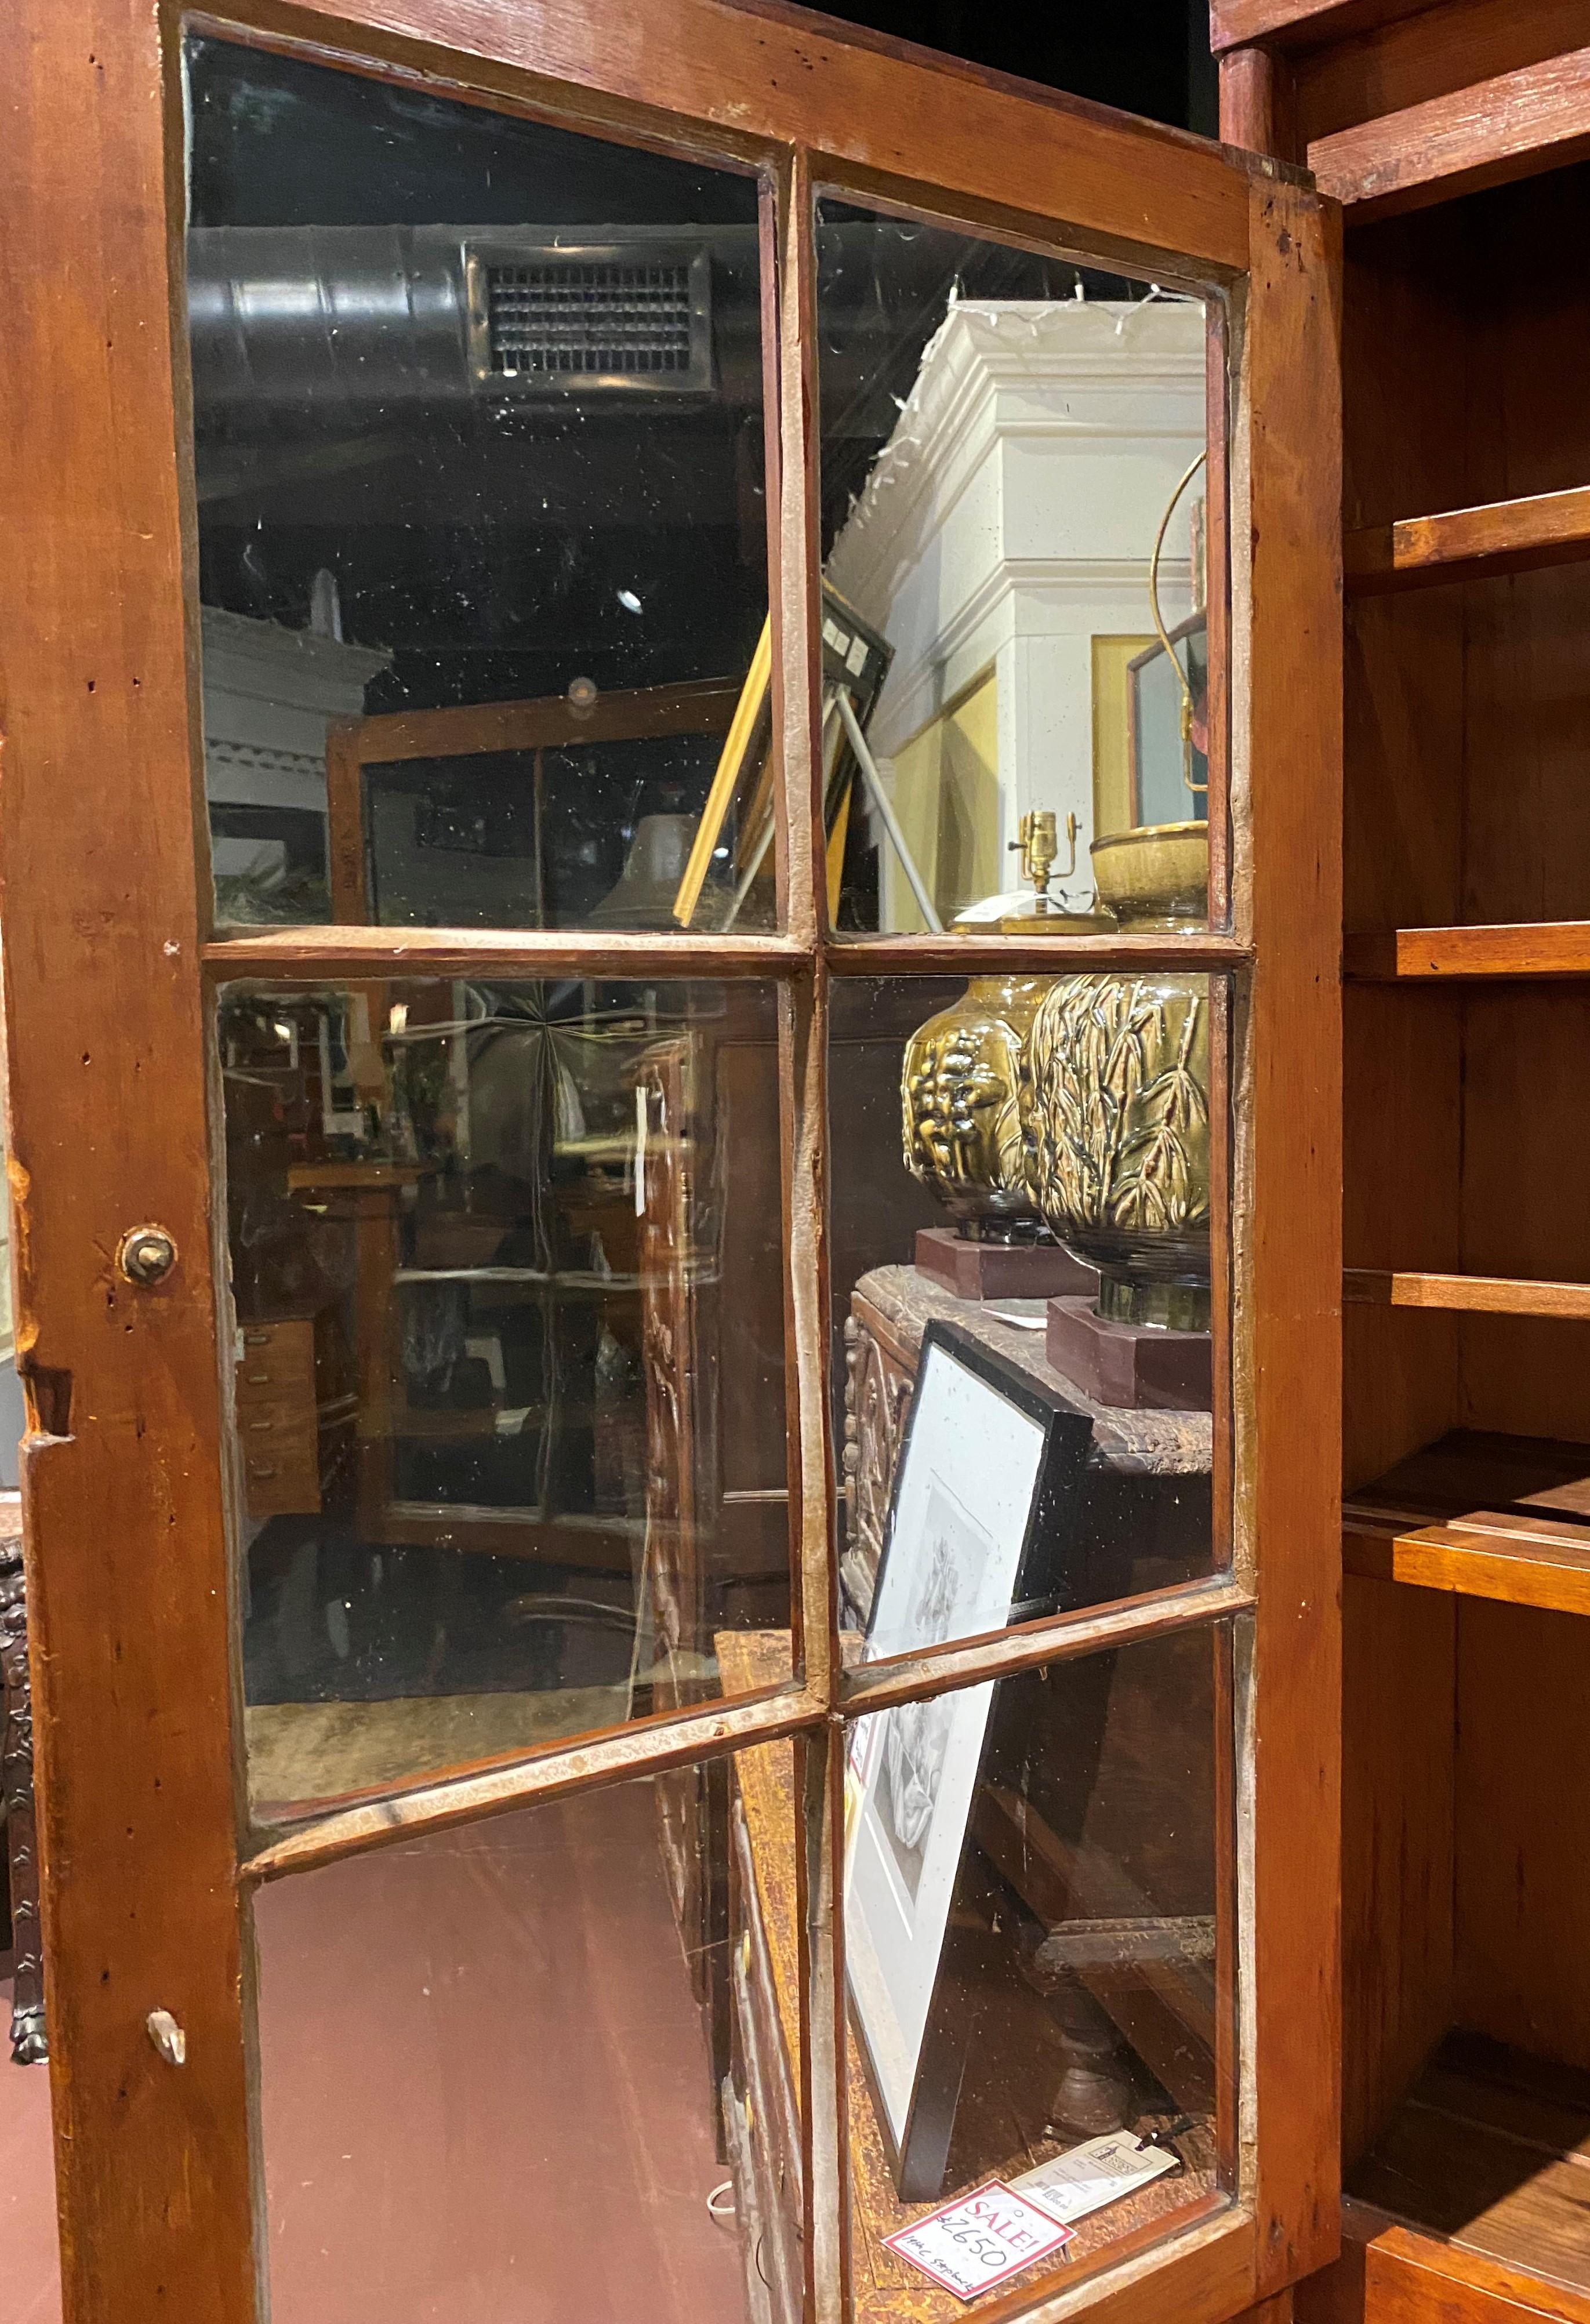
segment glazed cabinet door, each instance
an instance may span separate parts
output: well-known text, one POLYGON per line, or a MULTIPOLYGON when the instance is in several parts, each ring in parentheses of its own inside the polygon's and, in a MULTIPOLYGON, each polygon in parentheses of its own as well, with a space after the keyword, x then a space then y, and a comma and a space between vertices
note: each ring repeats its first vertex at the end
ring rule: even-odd
POLYGON ((1339 577, 1336 214, 1298 173, 762 0, 241 0, 221 15, 15 0, 0 24, 4 81, 4 979, 47 2027, 69 2324, 421 2324, 1107 2316, 1218 2324, 1282 2292, 1336 2249, 1339 577))

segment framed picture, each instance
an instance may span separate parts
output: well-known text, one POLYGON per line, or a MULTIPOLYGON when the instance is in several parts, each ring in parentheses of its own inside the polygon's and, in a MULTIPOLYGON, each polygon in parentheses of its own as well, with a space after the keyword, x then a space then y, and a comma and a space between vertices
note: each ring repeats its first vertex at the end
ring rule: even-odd
POLYGON ((1128 715, 1132 785, 1132 824, 1133 827, 1198 819, 1206 813, 1207 771, 1207 633, 1206 614, 1199 611, 1168 633, 1175 665, 1157 641, 1128 664, 1128 715), (1190 698, 1190 733, 1184 751, 1181 724, 1185 688, 1190 698))
MULTIPOLYGON (((1092 1437, 1092 1419, 1044 1383, 954 1325, 935 1320, 925 1332, 915 1392, 898 1464, 864 1653, 869 1660, 980 1635, 1049 1609, 1058 1595, 1092 1437)), ((940 2005, 946 1934, 990 1725, 996 1682, 857 1720, 850 1743, 845 1944, 851 2003, 901 2200, 929 2200, 940 2192, 968 2031, 963 2012, 940 2005)))
MULTIPOLYGON (((681 927, 697 924, 711 864, 731 826, 732 893, 722 899, 726 908, 712 925, 734 927, 759 881, 772 892, 774 821, 774 760, 772 728, 772 641, 770 622, 765 621, 729 727, 675 900, 672 917, 681 927)), ((856 767, 855 753, 837 714, 837 696, 843 690, 864 734, 892 659, 892 648, 826 582, 822 590, 822 743, 829 908, 837 913, 856 767)), ((768 911, 752 917, 770 926, 768 911)))

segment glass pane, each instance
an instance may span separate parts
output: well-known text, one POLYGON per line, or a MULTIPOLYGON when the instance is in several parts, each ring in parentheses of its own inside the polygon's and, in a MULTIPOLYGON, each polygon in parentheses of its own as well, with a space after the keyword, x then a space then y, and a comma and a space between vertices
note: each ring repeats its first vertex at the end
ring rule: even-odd
POLYGON ((252 1795, 265 1813, 708 1699, 723 1686, 715 1635, 790 1619, 775 998, 762 985, 478 984, 429 980, 306 991, 230 984, 219 997, 232 1284, 237 1315, 236 1431, 248 1558, 244 1642, 252 1795))
POLYGON ((774 923, 758 187, 753 177, 647 152, 205 36, 188 42, 190 137, 188 279, 199 511, 207 783, 220 921, 372 921, 396 925, 753 929, 774 923))
POLYGON ((911 2314, 938 2324, 982 2291, 1022 2289, 1231 2184, 1233 2040, 1229 1637, 1218 1628, 1129 1646, 855 1720, 850 1729, 845 1937, 849 2001, 853 2255, 859 2312, 884 2314, 888 2297, 914 2296, 911 2314))
MULTIPOLYGON (((730 1941, 729 1872, 722 1837, 737 1771, 722 1762, 543 1803, 296 1877, 255 1898, 267 2265, 273 2324, 766 2324, 768 2280, 800 2300, 798 2095, 778 2037, 751 2061, 743 2033, 774 1992, 763 1941, 730 1941)), ((769 1831, 769 1852, 793 1865, 793 1831, 769 1831)))
POLYGON ((1219 979, 1169 973, 835 980, 829 1077, 835 1397, 845 1405, 841 1573, 847 1618, 874 1657, 980 1635, 1041 1614, 1119 1600, 1205 1575, 1214 1567, 1215 1343, 1210 1206, 1219 1160, 1212 1149, 1211 1017, 1225 998, 1219 979))
MULTIPOLYGON (((1078 927, 1203 922, 1207 911, 1209 580, 1221 633, 1223 559, 1208 555, 1211 508, 1222 522, 1225 478, 1206 475, 1206 307, 1199 297, 1022 251, 925 220, 890 217, 826 198, 818 206, 822 545, 829 591, 883 642, 889 664, 875 700, 839 712, 864 730, 857 781, 848 763, 829 779, 830 901, 841 930, 918 931, 974 910, 984 922, 1064 913, 1078 927)), ((846 681, 827 672, 827 696, 836 702, 846 681)))

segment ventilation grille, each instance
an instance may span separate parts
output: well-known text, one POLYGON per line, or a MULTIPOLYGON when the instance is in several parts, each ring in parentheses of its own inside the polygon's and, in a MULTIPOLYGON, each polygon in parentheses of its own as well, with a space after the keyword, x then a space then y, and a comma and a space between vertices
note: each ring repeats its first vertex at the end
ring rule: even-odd
POLYGON ((492 264, 485 269, 490 366, 495 377, 532 387, 609 380, 662 386, 699 386, 709 374, 706 315, 693 291, 691 263, 684 259, 646 263, 597 261, 492 264))

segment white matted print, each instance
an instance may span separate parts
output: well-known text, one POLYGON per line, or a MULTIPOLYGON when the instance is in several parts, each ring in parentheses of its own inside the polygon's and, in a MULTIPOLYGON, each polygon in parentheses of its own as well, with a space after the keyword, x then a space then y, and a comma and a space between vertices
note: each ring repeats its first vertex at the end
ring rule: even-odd
MULTIPOLYGON (((898 2169, 905 2151, 923 2043, 994 1693, 992 1683, 877 1713, 858 1723, 850 1752, 850 1840, 846 1886, 846 1972, 898 2169)), ((1053 1422, 1012 1401, 999 1372, 974 1367, 936 1326, 926 1338, 865 1649, 868 1660, 994 1630, 1008 1622, 1054 1440, 1053 1422)))
POLYGON ((999 1628, 1007 1622, 1048 1436, 1041 1420, 1015 1404, 944 1342, 929 1337, 924 1348, 867 1639, 868 1659, 907 1652, 999 1628))

